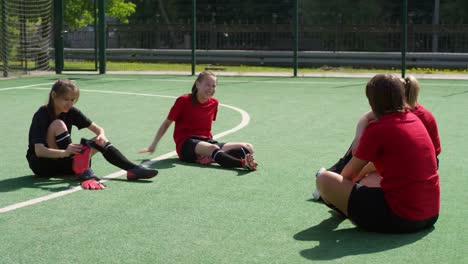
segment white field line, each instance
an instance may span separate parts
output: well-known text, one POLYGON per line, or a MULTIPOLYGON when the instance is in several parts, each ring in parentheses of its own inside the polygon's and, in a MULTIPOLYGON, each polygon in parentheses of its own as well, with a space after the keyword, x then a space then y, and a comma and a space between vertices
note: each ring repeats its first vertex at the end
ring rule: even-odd
MULTIPOLYGON (((54 193, 22 202, 17 203, 0 208, 0 213, 4 213, 28 206, 33 205, 66 195, 82 190, 81 186, 76 186, 66 190, 54 193)), ((223 107, 229 108, 240 113, 242 117, 241 122, 235 127, 231 129, 227 130, 213 136, 215 139, 220 138, 224 136, 235 132, 247 126, 250 121, 250 117, 247 112, 239 108, 232 106, 224 104, 219 105, 223 107)), ((126 95, 147 96, 169 98, 173 99, 177 97, 171 96, 160 95, 152 94, 136 93, 126 92, 120 92, 97 90, 80 89, 81 91, 101 93, 117 94, 126 95)), ((161 155, 143 163, 145 165, 149 165, 176 155, 176 150, 168 153, 161 155)), ((120 177, 127 172, 123 170, 121 170, 102 177, 102 182, 105 182, 114 178, 120 177)), ((0 90, 15 89, 23 89, 27 87, 12 87, 10 88, 5 88, 0 90)), ((39 84, 26 88, 33 89, 51 89, 49 88, 30 88, 35 86, 39 86, 39 84)))
MULTIPOLYGON (((12 90, 25 89, 29 89, 33 87, 42 86, 46 85, 50 86, 54 83, 40 83, 42 84, 37 84, 22 86, 10 87, 4 88, 0 88, 0 91, 12 90)), ((51 87, 47 88, 50 89, 50 88, 51 87)))

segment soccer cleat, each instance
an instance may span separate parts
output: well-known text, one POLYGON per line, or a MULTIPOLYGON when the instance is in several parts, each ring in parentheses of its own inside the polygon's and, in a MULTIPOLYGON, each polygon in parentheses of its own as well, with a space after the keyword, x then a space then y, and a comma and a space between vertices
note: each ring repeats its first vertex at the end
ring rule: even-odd
POLYGON ((133 168, 128 170, 127 171, 127 180, 131 180, 148 179, 155 177, 158 173, 158 170, 144 167, 143 165, 138 165, 133 168))
POLYGON ((91 150, 89 146, 85 145, 83 145, 79 153, 75 154, 73 158, 72 164, 72 168, 75 174, 79 175, 80 174, 81 174, 90 167, 90 152, 91 150))
POLYGON ((245 157, 244 159, 241 159, 242 163, 242 167, 249 170, 254 171, 255 171, 258 165, 259 164, 255 162, 252 154, 248 153, 245 157))
POLYGON ((89 180, 90 179, 94 179, 98 181, 100 181, 100 178, 97 177, 94 172, 91 168, 87 168, 89 169, 86 169, 81 173, 77 175, 76 176, 77 179, 81 181, 89 180))

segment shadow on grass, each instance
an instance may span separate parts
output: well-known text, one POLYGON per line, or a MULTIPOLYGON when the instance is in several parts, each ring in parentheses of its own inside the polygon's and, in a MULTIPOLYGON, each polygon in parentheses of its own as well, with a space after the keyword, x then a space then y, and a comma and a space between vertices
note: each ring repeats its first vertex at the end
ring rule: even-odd
MULTIPOLYGON (((180 159, 176 158, 169 158, 167 159, 161 160, 154 163, 148 166, 148 167, 157 169, 161 171, 167 169, 175 168, 177 166, 187 166, 196 167, 202 169, 213 169, 227 171, 235 171, 237 172, 237 176, 243 176, 248 174, 252 172, 252 171, 247 170, 240 168, 226 168, 222 167, 215 163, 213 164, 207 165, 203 165, 196 163, 191 163, 180 161, 180 159)), ((140 160, 142 163, 147 161, 149 160, 140 160)))
POLYGON ((314 260, 332 260, 352 255, 369 254, 388 250, 411 244, 421 239, 434 230, 434 228, 429 229, 415 233, 407 234, 386 234, 367 232, 357 228, 340 229, 334 230, 346 219, 332 212, 332 216, 318 224, 300 232, 294 235, 294 239, 302 241, 318 241, 320 244, 312 248, 300 251, 301 256, 307 259, 314 260))
POLYGON ((79 184, 73 176, 68 176, 49 178, 43 177, 39 177, 35 175, 27 175, 14 178, 0 180, 0 192, 9 192, 25 188, 37 188, 53 192, 57 192, 69 189, 71 187, 76 186, 79 184))

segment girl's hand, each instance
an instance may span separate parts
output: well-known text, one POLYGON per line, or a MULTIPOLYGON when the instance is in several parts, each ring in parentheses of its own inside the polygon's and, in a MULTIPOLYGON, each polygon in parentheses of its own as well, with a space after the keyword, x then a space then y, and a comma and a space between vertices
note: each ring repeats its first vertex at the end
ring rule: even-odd
POLYGON ((72 155, 74 155, 80 152, 82 148, 82 145, 78 144, 77 144, 72 143, 68 145, 65 151, 66 157, 68 157, 72 155))
POLYGON ((93 139, 98 145, 103 146, 108 142, 108 141, 104 133, 102 133, 98 135, 93 139))
POLYGON ((140 154, 145 153, 153 153, 155 150, 155 146, 150 145, 149 147, 144 148, 140 150, 139 151, 140 154))

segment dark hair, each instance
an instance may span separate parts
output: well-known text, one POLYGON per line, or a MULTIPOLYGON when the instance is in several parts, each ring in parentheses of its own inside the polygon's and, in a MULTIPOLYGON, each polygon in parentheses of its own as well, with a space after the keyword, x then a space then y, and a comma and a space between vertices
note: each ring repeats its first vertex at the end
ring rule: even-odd
POLYGON ((366 95, 368 99, 370 105, 373 111, 378 118, 385 114, 404 110, 406 106, 404 98, 404 86, 400 78, 389 74, 378 74, 369 81, 366 86, 366 95))
POLYGON ((414 108, 416 105, 419 92, 420 89, 418 80, 413 76, 407 76, 403 81, 405 89, 405 93, 406 101, 409 106, 409 107, 414 108))
POLYGON ((75 82, 68 79, 58 79, 53 85, 49 94, 49 97, 47 105, 46 104, 49 114, 53 120, 54 119, 58 118, 57 117, 55 113, 55 108, 54 101, 52 95, 54 92, 56 97, 60 97, 64 96, 69 93, 73 93, 75 96, 75 104, 78 100, 80 95, 80 91, 78 86, 77 86, 75 82))
POLYGON ((210 71, 204 70, 206 71, 200 72, 192 87, 191 92, 190 98, 192 103, 195 104, 197 103, 197 94, 198 90, 195 83, 203 81, 206 76, 211 76, 216 78, 216 74, 210 71))

